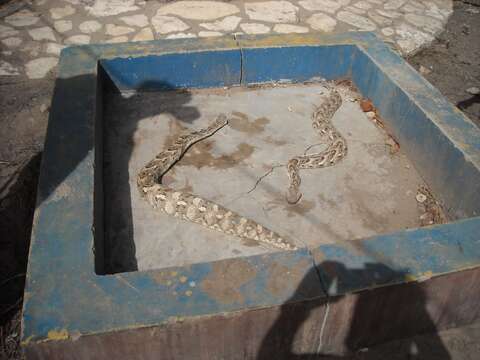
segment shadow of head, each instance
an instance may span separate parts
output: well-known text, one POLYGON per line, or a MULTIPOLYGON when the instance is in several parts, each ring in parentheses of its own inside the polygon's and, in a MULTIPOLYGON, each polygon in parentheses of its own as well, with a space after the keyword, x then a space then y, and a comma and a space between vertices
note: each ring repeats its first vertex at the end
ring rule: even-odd
MULTIPOLYGON (((163 113, 168 113, 181 122, 192 123, 202 115, 195 106, 188 105, 193 97, 187 89, 179 89, 170 83, 162 81, 150 81, 142 84, 132 91, 127 91, 118 87, 104 72, 100 67, 98 76, 88 75, 57 79, 50 114, 44 156, 47 160, 42 163, 42 170, 43 176, 40 181, 37 202, 37 206, 44 202, 61 183, 76 169, 80 166, 96 146, 101 149, 104 136, 105 124, 104 113, 110 99, 115 101, 114 107, 137 113, 133 120, 129 118, 132 133, 137 127, 138 121, 154 117, 163 113), (142 105, 142 92, 158 91, 158 97, 150 97, 147 104, 142 105), (56 158, 57 162, 47 161, 52 158, 56 158)), ((102 165, 95 160, 97 166, 102 165)))
MULTIPOLYGON (((57 201, 67 201, 62 206, 67 206, 78 218, 80 222, 89 220, 81 215, 84 210, 93 206, 94 210, 95 244, 95 266, 97 273, 132 271, 137 269, 136 253, 133 235, 128 165, 135 145, 134 136, 141 121, 154 121, 157 115, 167 114, 180 123, 192 123, 202 115, 195 106, 189 105, 192 99, 191 93, 185 89, 179 89, 174 85, 164 81, 150 81, 142 83, 131 90, 123 89, 108 76, 100 65, 97 75, 84 75, 57 79, 51 108, 37 197, 37 207, 50 198, 54 200, 53 207, 57 201), (108 244, 104 244, 105 221, 104 207, 108 202, 104 195, 105 179, 108 175, 108 155, 103 152, 108 151, 109 133, 121 128, 123 132, 123 141, 114 150, 119 152, 115 157, 121 157, 121 165, 115 169, 116 184, 127 190, 114 206, 121 209, 124 216, 119 231, 125 234, 124 238, 111 253, 119 253, 118 259, 106 253, 110 251, 108 244), (143 92, 157 91, 153 96, 143 96, 143 92), (94 204, 90 203, 92 194, 94 195, 94 204), (107 270, 109 263, 114 263, 111 268, 107 270)), ((62 223, 65 212, 54 211, 48 211, 51 222, 62 223)), ((158 144, 158 152, 162 151, 162 144, 158 144)))
POLYGON ((177 121, 185 123, 192 123, 201 116, 200 112, 197 107, 189 105, 192 99, 192 93, 186 88, 182 88, 165 81, 145 81, 134 89, 123 89, 117 84, 106 74, 102 75, 103 81, 104 93, 112 95, 107 97, 109 105, 118 109, 135 111, 135 120, 137 121, 164 113, 171 114, 177 121))
POLYGON ((427 299, 424 291, 418 283, 403 283, 408 272, 395 270, 382 263, 367 263, 361 268, 349 268, 337 261, 325 261, 310 270, 299 285, 295 293, 281 308, 280 314, 268 331, 261 344, 257 359, 376 359, 451 359, 438 336, 430 335, 428 345, 411 338, 418 334, 436 332, 436 327, 427 310, 427 299), (374 351, 363 352, 361 350, 394 340, 406 338, 401 345, 391 348, 391 354, 385 348, 382 357, 374 351), (318 299, 299 300, 311 286, 321 286, 325 297, 318 299), (317 284, 312 284, 312 276, 316 278, 317 284))

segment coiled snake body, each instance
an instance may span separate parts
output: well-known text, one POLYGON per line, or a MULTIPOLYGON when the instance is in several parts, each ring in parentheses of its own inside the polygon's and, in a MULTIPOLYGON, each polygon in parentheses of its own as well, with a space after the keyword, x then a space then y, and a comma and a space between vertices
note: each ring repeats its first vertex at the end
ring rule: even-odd
POLYGON ((331 123, 331 119, 343 102, 341 96, 336 90, 332 90, 327 100, 320 105, 312 114, 312 126, 320 136, 322 140, 328 144, 327 148, 323 151, 316 153, 297 156, 289 160, 287 164, 287 169, 290 180, 290 184, 287 192, 286 199, 290 204, 294 204, 298 202, 302 196, 300 189, 301 179, 299 173, 299 169, 309 169, 326 167, 334 165, 344 158, 347 153, 347 146, 346 141, 342 135, 331 123))
MULTIPOLYGON (((216 203, 189 193, 177 191, 161 183, 163 175, 178 161, 191 145, 210 136, 228 124, 227 117, 221 113, 209 127, 181 135, 172 144, 144 166, 137 176, 137 185, 141 194, 154 209, 158 209, 170 215, 231 235, 256 241, 285 250, 293 250, 297 247, 275 232, 252 220, 244 217, 216 203)), ((300 199, 301 195, 299 188, 301 181, 299 174, 299 169, 303 169, 330 166, 338 162, 345 156, 347 147, 344 139, 329 121, 341 104, 341 96, 333 90, 327 100, 312 115, 313 126, 321 136, 329 141, 327 149, 319 153, 294 157, 288 162, 287 167, 290 180, 287 196, 287 201, 294 204, 300 199)))

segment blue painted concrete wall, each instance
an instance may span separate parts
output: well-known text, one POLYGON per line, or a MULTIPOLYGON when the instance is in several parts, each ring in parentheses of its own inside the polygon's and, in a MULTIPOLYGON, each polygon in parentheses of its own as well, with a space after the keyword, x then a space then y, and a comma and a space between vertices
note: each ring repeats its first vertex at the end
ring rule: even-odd
POLYGON ((480 264, 479 242, 480 219, 475 217, 436 227, 399 232, 347 244, 322 246, 317 249, 234 259, 155 271, 98 276, 94 270, 95 237, 102 229, 96 228, 94 220, 95 201, 94 196, 95 172, 102 163, 95 149, 99 139, 94 127, 101 121, 99 71, 99 63, 119 89, 154 89, 174 87, 203 87, 244 84, 276 80, 302 81, 319 76, 330 78, 351 76, 364 94, 372 99, 397 137, 411 146, 411 153, 418 157, 418 164, 451 204, 455 214, 473 216, 477 210, 478 171, 480 167, 479 132, 424 80, 372 35, 356 33, 330 36, 313 35, 249 38, 238 40, 213 39, 202 41, 159 41, 137 44, 79 46, 64 50, 51 111, 39 186, 39 196, 33 229, 24 306, 23 344, 28 347, 47 341, 68 340, 80 336, 171 323, 189 318, 278 306, 286 302, 319 299, 335 294, 412 281, 476 267, 480 264), (221 275, 239 270, 249 275, 248 280, 232 278, 223 284, 221 275), (342 291, 332 293, 332 277, 340 281, 342 291), (372 263, 384 264, 373 272, 366 271, 372 263), (343 267, 324 267, 328 263, 342 264, 343 267), (300 293, 296 290, 301 284, 309 290, 300 293))
POLYGON ((353 56, 356 50, 355 46, 349 45, 315 47, 309 46, 281 47, 267 48, 246 48, 242 49, 244 74, 242 79, 244 84, 260 83, 285 80, 295 82, 301 82, 309 80, 316 77, 321 77, 329 79, 336 79, 349 76, 352 66, 353 56))
POLYGON ((241 76, 241 55, 239 50, 229 50, 225 51, 218 51, 172 54, 168 54, 160 56, 152 55, 138 57, 116 58, 99 61, 114 83, 121 90, 160 90, 195 87, 219 87, 235 85, 239 84, 241 76))

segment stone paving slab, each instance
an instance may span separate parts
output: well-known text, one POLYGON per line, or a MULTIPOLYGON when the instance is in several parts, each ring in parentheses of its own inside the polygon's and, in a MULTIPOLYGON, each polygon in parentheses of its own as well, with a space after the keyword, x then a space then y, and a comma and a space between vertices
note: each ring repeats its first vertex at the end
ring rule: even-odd
POLYGON ((45 78, 49 71, 55 68, 60 51, 64 46, 94 43, 112 43, 132 41, 146 41, 156 39, 211 37, 240 34, 289 33, 321 32, 372 31, 404 55, 409 55, 430 44, 438 33, 442 31, 453 10, 452 0, 360 0, 237 1, 226 2, 216 1, 180 1, 168 3, 156 1, 132 0, 32 0, 23 2, 23 6, 16 5, 9 11, 2 11, 0 21, 0 76, 26 76, 31 79, 45 78))

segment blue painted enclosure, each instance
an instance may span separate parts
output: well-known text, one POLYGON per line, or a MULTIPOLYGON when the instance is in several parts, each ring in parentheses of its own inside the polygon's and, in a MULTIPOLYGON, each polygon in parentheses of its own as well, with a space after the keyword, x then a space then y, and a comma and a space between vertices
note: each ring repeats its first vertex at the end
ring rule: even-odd
POLYGON ((407 283, 480 266, 480 198, 480 131, 396 54, 370 33, 349 33, 342 35, 309 35, 252 37, 236 39, 183 40, 107 45, 93 45, 68 48, 62 52, 45 147, 31 244, 23 318, 23 344, 33 357, 48 353, 48 345, 121 330, 173 324, 201 317, 275 307, 291 302, 310 301, 382 286, 407 283), (398 139, 421 175, 444 202, 453 222, 433 227, 403 231, 352 242, 347 245, 325 245, 311 251, 307 249, 204 263, 155 271, 102 275, 103 238, 102 127, 102 92, 108 89, 147 91, 167 89, 236 86, 275 81, 303 82, 320 77, 329 79, 350 78, 364 95, 371 99, 391 132, 398 139), (222 283, 217 274, 239 268, 251 271, 253 275, 247 282, 222 283), (340 271, 338 267, 325 268, 321 264, 337 262, 347 269, 366 269, 371 263, 383 263, 374 273, 340 271), (333 282, 334 277, 340 286, 333 290, 325 285, 333 282), (272 290, 271 282, 279 281, 282 287, 272 290), (298 291, 299 284, 308 285, 305 291, 298 291), (206 285, 216 281, 218 290, 206 285))

